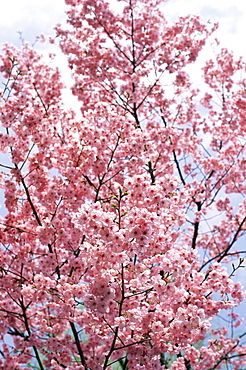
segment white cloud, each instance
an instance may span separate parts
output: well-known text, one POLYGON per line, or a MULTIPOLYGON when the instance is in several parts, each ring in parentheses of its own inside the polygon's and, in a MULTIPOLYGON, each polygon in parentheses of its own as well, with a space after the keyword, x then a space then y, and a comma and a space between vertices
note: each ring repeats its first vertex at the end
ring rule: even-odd
POLYGON ((18 43, 18 36, 17 32, 22 32, 24 39, 33 42, 40 33, 53 34, 53 28, 55 24, 62 22, 66 19, 65 11, 66 7, 63 0, 43 0, 39 1, 27 0, 10 0, 1 5, 0 42, 8 41, 18 43))

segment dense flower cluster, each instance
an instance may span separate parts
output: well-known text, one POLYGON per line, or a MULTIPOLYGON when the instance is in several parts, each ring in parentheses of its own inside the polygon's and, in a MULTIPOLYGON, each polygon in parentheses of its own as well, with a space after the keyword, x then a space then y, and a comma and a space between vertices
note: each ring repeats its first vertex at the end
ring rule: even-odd
POLYGON ((182 17, 171 26, 164 17, 160 0, 121 0, 110 3, 105 0, 67 0, 69 28, 55 27, 62 51, 67 55, 74 82, 72 91, 81 103, 81 117, 63 107, 61 73, 44 62, 41 56, 26 44, 20 50, 8 44, 3 45, 0 69, 6 84, 1 96, 1 115, 0 148, 2 155, 0 186, 4 192, 6 215, 0 217, 0 341, 0 368, 8 370, 18 369, 91 370, 119 369, 140 370, 208 370, 224 368, 238 370, 246 366, 246 346, 226 328, 212 329, 210 321, 223 310, 229 310, 229 320, 234 328, 242 322, 232 310, 244 300, 242 285, 231 278, 243 263, 238 245, 246 227, 246 164, 245 141, 246 122, 245 65, 224 49, 203 68, 208 91, 201 93, 193 87, 185 67, 195 61, 207 38, 218 26, 207 27, 197 16, 182 17))

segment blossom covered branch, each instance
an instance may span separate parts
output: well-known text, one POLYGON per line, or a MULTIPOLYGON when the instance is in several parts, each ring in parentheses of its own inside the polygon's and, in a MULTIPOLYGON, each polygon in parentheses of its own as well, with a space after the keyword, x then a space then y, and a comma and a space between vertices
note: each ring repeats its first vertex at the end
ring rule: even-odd
POLYGON ((203 70, 207 91, 200 91, 194 87, 186 67, 195 62, 206 41, 218 27, 203 22, 198 16, 181 17, 173 24, 169 24, 164 15, 165 8, 160 0, 67 0, 68 27, 57 26, 56 30, 61 49, 67 57, 74 83, 72 93, 77 97, 81 107, 81 113, 66 109, 62 95, 61 72, 44 61, 41 55, 26 44, 20 49, 8 44, 3 45, 0 69, 5 82, 1 95, 1 128, 0 133, 1 167, 0 182, 5 198, 4 214, 0 218, 1 255, 0 260, 0 367, 6 369, 102 370, 111 369, 182 370, 243 369, 246 365, 246 347, 243 343, 244 333, 236 335, 233 328, 240 328, 241 320, 233 310, 243 301, 245 294, 241 284, 232 278, 244 265, 242 243, 246 228, 246 169, 245 136, 246 128, 245 63, 224 49, 220 50, 214 60, 207 61, 203 70), (215 327, 210 320, 228 310, 228 327, 215 327))

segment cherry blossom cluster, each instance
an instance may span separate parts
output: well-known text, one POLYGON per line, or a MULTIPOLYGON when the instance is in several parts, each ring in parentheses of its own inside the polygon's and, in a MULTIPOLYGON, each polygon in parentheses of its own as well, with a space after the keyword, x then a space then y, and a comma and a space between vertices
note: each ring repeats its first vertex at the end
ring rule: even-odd
POLYGON ((244 300, 243 286, 233 278, 243 265, 243 252, 240 243, 246 230, 246 154, 245 149, 246 83, 244 62, 223 49, 203 69, 207 91, 200 91, 194 87, 185 67, 195 62, 207 39, 218 26, 204 23, 198 16, 181 17, 172 25, 165 18, 161 0, 129 0, 109 2, 105 0, 67 0, 68 27, 55 26, 62 52, 67 56, 74 83, 72 91, 81 104, 81 113, 66 109, 62 93, 64 87, 59 69, 55 68, 26 43, 21 49, 4 43, 0 57, 0 70, 4 83, 1 93, 0 139, 1 161, 0 187, 5 196, 4 214, 0 218, 0 367, 5 369, 104 370, 108 369, 173 370, 243 369, 246 364, 246 347, 243 343, 244 333, 240 332, 242 320, 233 310, 244 300), (227 311, 228 327, 215 327, 213 319, 227 311))

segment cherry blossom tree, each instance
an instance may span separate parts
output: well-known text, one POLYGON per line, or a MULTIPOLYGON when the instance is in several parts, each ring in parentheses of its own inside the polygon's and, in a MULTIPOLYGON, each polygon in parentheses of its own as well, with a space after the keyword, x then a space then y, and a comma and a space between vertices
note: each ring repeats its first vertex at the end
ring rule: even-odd
POLYGON ((191 15, 179 19, 171 25, 166 19, 162 0, 66 0, 68 7, 68 26, 56 26, 57 38, 62 51, 67 57, 74 83, 72 91, 80 103, 81 114, 66 107, 62 93, 64 87, 59 71, 27 44, 20 49, 8 44, 3 45, 0 68, 4 84, 1 93, 1 186, 5 199, 5 215, 0 218, 1 255, 0 260, 0 368, 7 370, 27 369, 82 370, 128 369, 133 370, 187 370, 246 369, 246 346, 243 341, 245 333, 240 328, 241 320, 233 310, 244 298, 243 288, 233 277, 243 264, 242 240, 246 229, 246 158, 245 145, 246 123, 246 89, 245 64, 242 59, 237 59, 226 49, 219 50, 213 59, 206 62, 203 71, 206 89, 198 89, 187 72, 187 67, 194 64, 206 41, 217 27, 191 15), (225 326, 216 326, 211 320, 226 312, 228 318, 225 326))

